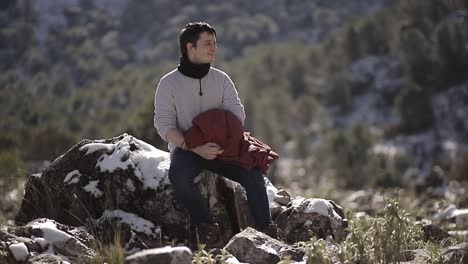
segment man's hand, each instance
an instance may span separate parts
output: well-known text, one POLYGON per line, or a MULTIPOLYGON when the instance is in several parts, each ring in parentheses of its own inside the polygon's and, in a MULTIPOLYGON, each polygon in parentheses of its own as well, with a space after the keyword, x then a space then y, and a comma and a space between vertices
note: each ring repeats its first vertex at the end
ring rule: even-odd
POLYGON ((212 160, 216 158, 216 157, 224 151, 221 146, 215 143, 208 142, 206 144, 198 146, 190 150, 192 151, 203 158, 208 160, 212 160))

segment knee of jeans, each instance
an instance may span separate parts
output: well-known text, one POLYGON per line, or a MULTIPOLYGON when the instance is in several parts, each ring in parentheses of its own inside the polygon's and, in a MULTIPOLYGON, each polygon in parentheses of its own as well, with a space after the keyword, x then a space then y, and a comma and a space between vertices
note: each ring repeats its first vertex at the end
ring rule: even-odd
POLYGON ((171 178, 171 184, 175 192, 181 194, 179 193, 184 193, 189 192, 192 187, 191 187, 190 183, 179 179, 172 180, 171 178))
POLYGON ((262 175, 261 172, 257 171, 252 171, 251 176, 250 174, 249 180, 250 184, 251 184, 259 188, 266 188, 265 185, 263 173, 262 175))
POLYGON ((197 174, 195 169, 194 171, 190 166, 186 166, 184 167, 180 167, 176 169, 171 168, 168 173, 169 179, 172 184, 185 185, 189 186, 193 184, 193 180, 197 174))

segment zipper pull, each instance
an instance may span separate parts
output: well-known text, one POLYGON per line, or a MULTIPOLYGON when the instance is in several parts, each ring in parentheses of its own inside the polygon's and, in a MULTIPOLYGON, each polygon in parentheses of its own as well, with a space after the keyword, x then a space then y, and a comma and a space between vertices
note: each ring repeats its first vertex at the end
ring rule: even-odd
POLYGON ((202 96, 203 94, 201 86, 201 79, 199 79, 199 96, 202 96))

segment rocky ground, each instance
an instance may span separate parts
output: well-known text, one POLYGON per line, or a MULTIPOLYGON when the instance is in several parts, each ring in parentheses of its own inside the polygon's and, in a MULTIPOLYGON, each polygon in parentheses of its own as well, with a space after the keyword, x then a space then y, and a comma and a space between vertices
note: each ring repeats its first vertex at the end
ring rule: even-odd
MULTIPOLYGON (((108 140, 82 141, 52 163, 41 173, 31 175, 26 182, 24 198, 18 211, 12 201, 10 207, 2 207, 6 219, 16 213, 15 221, 6 221, 0 229, 0 263, 96 263, 102 262, 119 263, 124 261, 101 249, 106 248, 120 248, 127 263, 192 263, 206 263, 210 260, 222 263, 386 263, 394 261, 405 263, 466 263, 468 259, 468 200, 465 195, 467 184, 462 182, 451 182, 443 186, 426 186, 418 191, 400 190, 397 196, 393 192, 386 192, 369 190, 340 192, 338 199, 308 198, 292 195, 266 181, 272 215, 280 231, 280 237, 273 238, 252 228, 252 218, 247 206, 246 195, 239 185, 212 174, 205 173, 197 178, 197 186, 220 224, 223 231, 217 243, 200 248, 190 231, 188 214, 174 199, 167 175, 169 160, 168 153, 159 150, 131 136, 125 134, 108 140), (410 215, 402 208, 409 209, 410 215)), ((15 191, 5 194, 15 200, 15 191)))

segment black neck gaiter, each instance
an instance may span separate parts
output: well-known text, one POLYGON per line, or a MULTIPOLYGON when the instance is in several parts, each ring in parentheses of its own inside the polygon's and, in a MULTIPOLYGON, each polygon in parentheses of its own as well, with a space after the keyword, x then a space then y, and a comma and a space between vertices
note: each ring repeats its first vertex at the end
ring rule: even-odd
POLYGON ((180 63, 178 67, 178 70, 184 75, 192 78, 199 79, 203 78, 208 72, 210 69, 210 65, 209 63, 205 64, 195 64, 191 62, 188 58, 186 54, 183 54, 180 59, 180 63))

